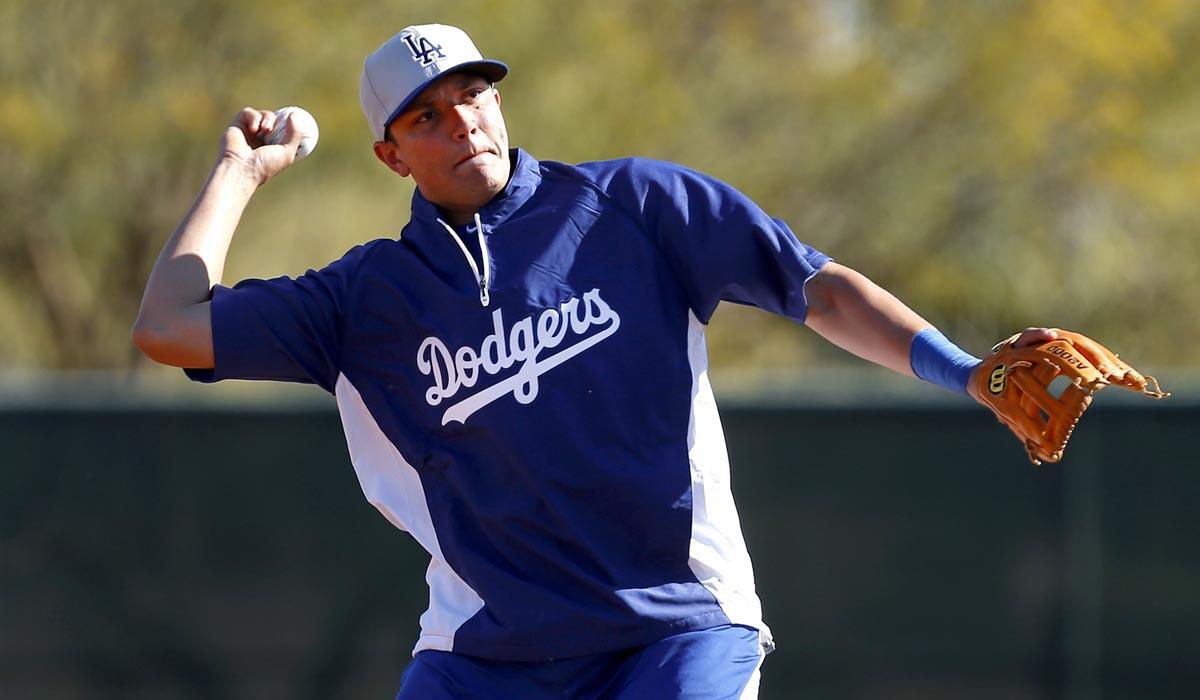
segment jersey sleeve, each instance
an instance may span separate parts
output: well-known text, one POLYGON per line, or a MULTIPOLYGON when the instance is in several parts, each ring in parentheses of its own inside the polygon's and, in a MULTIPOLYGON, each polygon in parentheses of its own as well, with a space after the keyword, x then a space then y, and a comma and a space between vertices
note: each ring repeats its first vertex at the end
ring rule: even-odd
POLYGON ((349 292, 350 277, 359 257, 352 253, 319 271, 310 270, 298 278, 247 279, 230 288, 218 285, 213 289, 211 307, 214 365, 213 369, 184 369, 189 379, 206 383, 229 379, 269 380, 317 384, 332 393, 338 375, 343 316, 349 292))
POLYGON ((749 197, 717 179, 681 167, 652 163, 637 189, 643 191, 642 217, 683 283, 695 314, 706 324, 721 300, 754 306, 803 323, 808 310, 803 286, 831 258, 798 240, 784 221, 767 216, 749 197))

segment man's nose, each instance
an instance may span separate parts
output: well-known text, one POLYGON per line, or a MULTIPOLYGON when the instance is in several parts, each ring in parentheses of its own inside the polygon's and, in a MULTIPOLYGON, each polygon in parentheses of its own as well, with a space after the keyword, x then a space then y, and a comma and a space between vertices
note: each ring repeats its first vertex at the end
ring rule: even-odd
POLYGON ((477 118, 474 110, 464 105, 456 105, 451 111, 453 130, 453 136, 459 139, 466 138, 477 130, 477 118))

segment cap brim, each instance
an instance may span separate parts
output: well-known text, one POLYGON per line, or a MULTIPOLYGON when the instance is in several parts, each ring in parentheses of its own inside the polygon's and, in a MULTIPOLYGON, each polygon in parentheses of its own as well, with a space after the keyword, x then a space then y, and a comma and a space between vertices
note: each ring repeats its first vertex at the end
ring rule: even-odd
POLYGON ((497 60, 483 60, 466 62, 453 67, 421 83, 409 93, 383 124, 384 131, 411 103, 418 95, 434 82, 446 76, 459 73, 476 73, 493 83, 500 82, 507 74, 510 68, 504 63, 497 60))

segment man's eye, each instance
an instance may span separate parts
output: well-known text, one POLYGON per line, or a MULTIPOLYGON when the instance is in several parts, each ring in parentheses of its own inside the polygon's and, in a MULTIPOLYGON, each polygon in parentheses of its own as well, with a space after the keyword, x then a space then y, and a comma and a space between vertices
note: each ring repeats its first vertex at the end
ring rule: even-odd
POLYGON ((418 124, 427 122, 433 120, 437 114, 432 110, 426 110, 418 114, 416 121, 418 124))

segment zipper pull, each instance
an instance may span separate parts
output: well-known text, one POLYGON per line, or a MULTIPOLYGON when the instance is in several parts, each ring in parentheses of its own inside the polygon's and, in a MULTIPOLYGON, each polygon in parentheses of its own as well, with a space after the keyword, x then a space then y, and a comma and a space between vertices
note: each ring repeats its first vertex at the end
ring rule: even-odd
POLYGON ((490 302, 490 295, 489 290, 485 281, 481 279, 479 282, 481 304, 486 307, 490 302))

